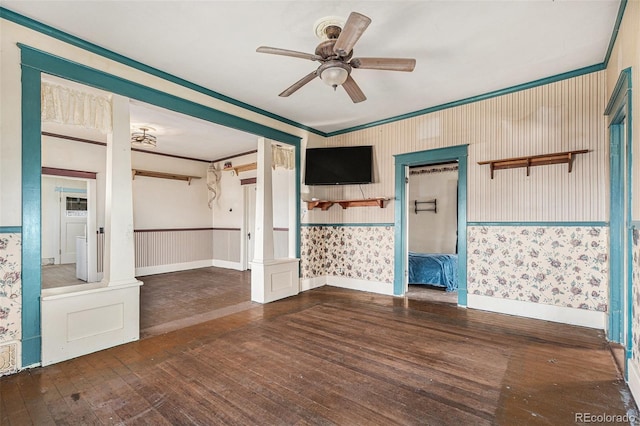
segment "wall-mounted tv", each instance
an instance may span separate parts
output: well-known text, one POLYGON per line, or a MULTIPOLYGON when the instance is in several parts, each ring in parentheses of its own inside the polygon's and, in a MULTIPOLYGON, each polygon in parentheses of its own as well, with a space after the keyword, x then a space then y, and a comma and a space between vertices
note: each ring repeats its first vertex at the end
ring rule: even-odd
POLYGON ((350 146, 347 147, 310 148, 306 150, 305 171, 305 185, 333 185, 364 184, 373 183, 373 146, 350 146))

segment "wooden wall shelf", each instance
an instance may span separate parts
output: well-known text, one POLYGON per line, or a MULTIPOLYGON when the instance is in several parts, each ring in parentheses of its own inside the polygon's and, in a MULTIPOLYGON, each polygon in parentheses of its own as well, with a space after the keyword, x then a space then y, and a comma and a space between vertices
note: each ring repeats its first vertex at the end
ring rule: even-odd
POLYGON ((256 170, 257 168, 257 164, 255 161, 254 163, 250 163, 238 166, 227 168, 222 170, 228 171, 231 170, 235 172, 236 175, 239 175, 239 173, 252 170, 256 170))
POLYGON ((202 177, 168 173, 136 169, 132 169, 132 179, 135 179, 136 176, 140 176, 147 177, 168 179, 184 181, 187 181, 189 185, 193 179, 199 179, 202 177))
POLYGON ((495 170, 526 167, 527 171, 525 175, 529 176, 530 167, 555 164, 568 164, 568 172, 571 174, 574 155, 588 153, 590 150, 576 150, 572 151, 532 156, 493 160, 478 162, 479 165, 489 164, 490 166, 491 179, 493 179, 495 170))
POLYGON ((351 207, 363 207, 370 206, 384 208, 384 202, 389 200, 387 199, 389 198, 379 197, 371 199, 349 200, 315 200, 307 201, 307 207, 310 211, 315 208, 319 208, 324 211, 328 210, 332 206, 336 204, 340 205, 344 210, 351 207))

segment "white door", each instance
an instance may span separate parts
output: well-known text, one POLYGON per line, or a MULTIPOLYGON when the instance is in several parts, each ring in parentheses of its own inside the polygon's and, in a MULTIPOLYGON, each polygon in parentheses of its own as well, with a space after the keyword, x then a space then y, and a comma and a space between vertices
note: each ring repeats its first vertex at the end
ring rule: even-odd
POLYGON ((247 269, 251 269, 251 263, 254 257, 255 239, 255 226, 256 204, 256 185, 254 184, 244 186, 245 194, 245 212, 246 224, 245 241, 247 265, 247 269))
POLYGON ((86 237, 87 213, 87 197, 83 194, 61 192, 60 203, 60 264, 76 263, 76 243, 77 237, 86 237))

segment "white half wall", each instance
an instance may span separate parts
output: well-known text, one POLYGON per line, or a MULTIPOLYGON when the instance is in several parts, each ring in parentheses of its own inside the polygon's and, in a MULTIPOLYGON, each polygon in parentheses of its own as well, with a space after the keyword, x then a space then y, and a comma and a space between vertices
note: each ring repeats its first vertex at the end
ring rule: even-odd
POLYGON ((139 339, 139 292, 141 281, 136 283, 110 287, 88 284, 85 290, 78 290, 74 288, 72 293, 64 293, 66 288, 49 290, 42 296, 42 366, 48 365, 139 339))

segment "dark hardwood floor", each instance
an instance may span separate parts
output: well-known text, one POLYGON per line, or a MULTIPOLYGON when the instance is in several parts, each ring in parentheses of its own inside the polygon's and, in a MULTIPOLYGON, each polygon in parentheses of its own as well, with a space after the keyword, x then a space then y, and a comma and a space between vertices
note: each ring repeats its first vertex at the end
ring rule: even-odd
POLYGON ((618 372, 602 331, 459 308, 448 304, 423 302, 328 287, 323 287, 281 301, 255 307, 186 328, 46 367, 36 368, 0 379, 0 423, 10 425, 41 424, 232 424, 281 425, 298 424, 381 425, 401 424, 470 425, 575 424, 575 413, 638 414, 627 389, 618 372))
POLYGON ((242 272, 223 268, 209 267, 191 270, 139 277, 144 283, 140 290, 140 332, 141 338, 162 334, 257 306, 259 304, 250 302, 251 294, 251 271, 242 272))

